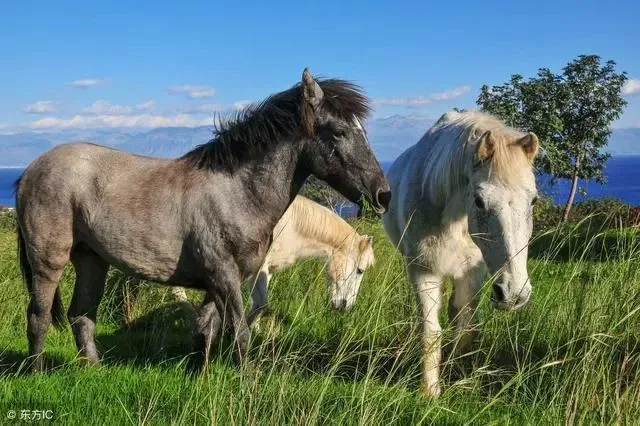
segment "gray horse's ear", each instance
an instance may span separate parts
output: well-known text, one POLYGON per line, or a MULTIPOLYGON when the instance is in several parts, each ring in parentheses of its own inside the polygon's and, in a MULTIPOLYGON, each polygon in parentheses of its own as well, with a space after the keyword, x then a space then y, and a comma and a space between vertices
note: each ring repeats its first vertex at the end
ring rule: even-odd
POLYGON ((490 131, 486 131, 480 138, 477 144, 476 153, 476 164, 484 162, 491 158, 495 150, 495 141, 492 136, 490 131))
POLYGON ((315 109, 317 109, 322 101, 324 94, 318 83, 314 80, 310 73, 308 68, 305 68, 303 72, 302 79, 303 97, 304 101, 310 105, 315 109))
POLYGON ((540 146, 538 138, 533 132, 529 132, 529 133, 517 141, 517 144, 522 147, 529 161, 533 161, 537 154, 540 146))

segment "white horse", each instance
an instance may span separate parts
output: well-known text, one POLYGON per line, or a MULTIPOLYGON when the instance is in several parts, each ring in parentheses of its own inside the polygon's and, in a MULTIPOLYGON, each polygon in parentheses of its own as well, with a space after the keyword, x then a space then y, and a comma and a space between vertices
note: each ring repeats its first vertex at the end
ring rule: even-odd
POLYGON ((449 318, 456 321, 458 343, 456 349, 461 352, 469 350, 473 340, 473 317, 477 304, 478 294, 486 275, 486 266, 496 278, 491 298, 495 307, 501 309, 517 309, 528 303, 532 290, 527 271, 528 242, 532 232, 532 206, 537 196, 532 164, 539 147, 538 138, 532 133, 525 134, 506 126, 493 116, 479 112, 448 112, 415 145, 407 149, 393 164, 387 176, 393 193, 390 208, 383 221, 386 232, 405 257, 409 278, 414 286, 423 324, 422 353, 422 390, 425 394, 435 396, 440 394, 439 371, 441 355, 440 326, 438 316, 441 305, 441 284, 446 277, 454 280, 454 293, 449 304, 449 318))
MULTIPOLYGON (((248 282, 255 283, 252 289, 252 306, 248 316, 249 325, 268 307, 268 284, 272 274, 293 264, 299 260, 310 258, 321 258, 327 261, 325 270, 330 282, 329 287, 332 306, 338 310, 349 310, 355 302, 365 271, 374 264, 373 240, 371 236, 358 234, 346 221, 329 209, 302 196, 298 195, 274 228, 272 244, 257 275, 251 278, 248 282)), ((178 300, 187 301, 187 295, 182 287, 172 287, 172 293, 178 300)))

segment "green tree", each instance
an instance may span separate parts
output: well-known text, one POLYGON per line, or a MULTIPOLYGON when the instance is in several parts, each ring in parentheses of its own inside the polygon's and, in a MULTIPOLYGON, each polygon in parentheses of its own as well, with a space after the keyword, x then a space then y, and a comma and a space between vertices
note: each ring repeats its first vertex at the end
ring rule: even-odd
POLYGON ((484 110, 495 114, 511 126, 536 133, 544 149, 544 154, 538 158, 536 166, 556 179, 570 179, 571 188, 562 219, 567 220, 573 204, 579 179, 592 179, 605 184, 604 166, 610 155, 604 151, 610 135, 610 126, 621 114, 626 104, 621 92, 627 77, 625 72, 616 72, 614 60, 602 64, 598 55, 581 55, 563 68, 562 74, 556 75, 546 68, 541 68, 535 77, 525 80, 523 76, 517 74, 512 76, 509 82, 491 87, 484 85, 476 103, 484 110))
POLYGON ((300 192, 300 194, 318 203, 334 210, 339 203, 345 200, 340 194, 324 182, 312 175, 308 179, 300 192))

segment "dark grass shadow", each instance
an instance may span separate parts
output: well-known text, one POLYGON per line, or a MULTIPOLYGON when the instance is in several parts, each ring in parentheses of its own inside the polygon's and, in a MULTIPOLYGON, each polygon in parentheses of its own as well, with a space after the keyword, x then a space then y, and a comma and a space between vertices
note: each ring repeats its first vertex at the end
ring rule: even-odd
MULTIPOLYGON (((30 368, 30 361, 26 352, 11 350, 0 349, 0 377, 15 376, 22 376, 39 373, 33 373, 30 368)), ((62 357, 45 352, 44 357, 45 371, 54 371, 60 369, 69 363, 65 360, 62 357)))
POLYGON ((104 333, 96 336, 96 342, 104 364, 128 364, 142 366, 153 364, 176 364, 191 352, 192 336, 195 323, 195 318, 190 304, 182 302, 168 303, 153 311, 122 326, 115 333, 104 333))

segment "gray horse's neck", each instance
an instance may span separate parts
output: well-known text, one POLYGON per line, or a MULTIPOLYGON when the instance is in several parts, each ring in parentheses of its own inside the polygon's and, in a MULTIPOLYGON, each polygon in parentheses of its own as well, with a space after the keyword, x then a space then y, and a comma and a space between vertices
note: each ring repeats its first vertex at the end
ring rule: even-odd
POLYGON ((303 186, 310 173, 308 169, 301 160, 301 155, 303 148, 303 142, 293 142, 276 144, 273 149, 265 152, 263 157, 247 163, 238 170, 246 189, 250 192, 251 197, 257 209, 275 220, 274 225, 282 216, 303 186))

